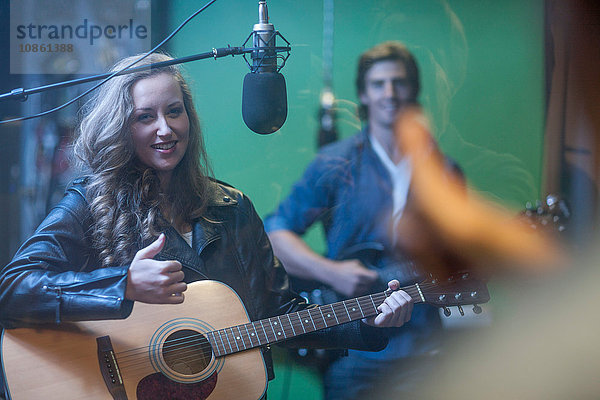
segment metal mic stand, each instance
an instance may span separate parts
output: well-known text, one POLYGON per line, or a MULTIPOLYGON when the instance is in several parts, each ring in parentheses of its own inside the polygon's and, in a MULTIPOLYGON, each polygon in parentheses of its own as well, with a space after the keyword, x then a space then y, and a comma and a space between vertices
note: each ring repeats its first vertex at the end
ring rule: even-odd
MULTIPOLYGON (((129 68, 120 72, 115 75, 121 75, 152 68, 159 68, 171 65, 183 63, 209 58, 215 59, 227 56, 242 55, 259 50, 255 48, 235 47, 229 46, 225 48, 214 48, 208 52, 147 65, 137 67, 129 68)), ((30 89, 18 88, 4 94, 0 94, 0 101, 13 100, 25 101, 29 95, 42 92, 49 90, 61 88, 89 82, 102 79, 109 77, 112 73, 101 74, 37 87, 30 89)), ((287 46, 273 48, 274 52, 280 52, 285 51, 289 53, 290 49, 289 42, 287 46)))

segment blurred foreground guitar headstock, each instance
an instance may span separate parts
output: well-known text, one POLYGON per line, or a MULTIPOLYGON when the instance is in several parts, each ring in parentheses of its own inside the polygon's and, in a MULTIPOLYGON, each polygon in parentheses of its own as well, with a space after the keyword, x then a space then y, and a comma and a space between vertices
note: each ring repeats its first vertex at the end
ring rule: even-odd
POLYGON ((534 203, 527 202, 525 210, 520 213, 527 219, 530 226, 534 229, 543 229, 552 232, 561 234, 568 230, 568 224, 571 214, 567 201, 554 194, 548 194, 543 202, 539 200, 534 203))

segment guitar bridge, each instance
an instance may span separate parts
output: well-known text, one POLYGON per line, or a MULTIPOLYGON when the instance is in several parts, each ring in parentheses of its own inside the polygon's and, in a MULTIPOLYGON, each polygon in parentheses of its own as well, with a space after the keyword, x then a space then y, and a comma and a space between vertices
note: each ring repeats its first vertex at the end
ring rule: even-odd
POLYGON ((111 395, 114 400, 128 400, 122 379, 110 338, 109 336, 104 336, 96 338, 98 359, 101 373, 105 383, 111 395))

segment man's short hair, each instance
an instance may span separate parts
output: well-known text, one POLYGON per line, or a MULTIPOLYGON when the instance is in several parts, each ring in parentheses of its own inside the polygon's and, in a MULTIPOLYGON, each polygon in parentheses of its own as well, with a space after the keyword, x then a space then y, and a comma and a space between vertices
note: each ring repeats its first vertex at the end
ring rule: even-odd
MULTIPOLYGON (((392 60, 401 62, 406 67, 407 78, 412 91, 411 96, 411 100, 416 103, 420 88, 419 70, 415 58, 405 45, 397 41, 386 41, 371 48, 362 53, 359 59, 356 83, 357 92, 359 97, 364 92, 366 84, 365 79, 368 70, 377 62, 392 60)), ((362 120, 367 119, 367 107, 361 104, 359 105, 359 115, 362 120)))

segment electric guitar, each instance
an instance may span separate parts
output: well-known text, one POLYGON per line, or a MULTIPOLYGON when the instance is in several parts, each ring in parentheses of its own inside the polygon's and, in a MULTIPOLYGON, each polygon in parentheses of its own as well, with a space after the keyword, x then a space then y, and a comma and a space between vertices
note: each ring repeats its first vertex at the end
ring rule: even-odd
MULTIPOLYGON (((366 292, 385 290, 389 281, 395 279, 403 280, 413 282, 419 281, 422 276, 419 272, 414 263, 407 258, 401 258, 397 253, 392 256, 387 255, 384 245, 378 242, 365 242, 348 247, 337 259, 340 260, 347 260, 354 259, 358 260, 367 268, 377 271, 379 277, 366 292)), ((290 276, 290 281, 294 290, 299 293, 311 303, 320 305, 348 299, 349 298, 337 292, 329 286, 315 280, 305 279, 290 276)))
MULTIPOLYGON (((259 399, 266 393, 267 377, 261 347, 325 328, 376 315, 378 306, 391 294, 391 290, 251 322, 239 297, 230 287, 220 282, 206 280, 192 283, 187 287, 185 302, 177 305, 154 305, 135 303, 132 313, 127 319, 82 322, 4 330, 1 338, 3 371, 5 376, 9 399, 117 399, 161 400, 168 399, 259 399)), ((438 306, 446 306, 487 302, 490 298, 485 284, 465 274, 439 281, 429 280, 403 288, 417 303, 425 302, 438 306)))
MULTIPOLYGON (((387 282, 393 279, 399 279, 403 283, 420 281, 423 275, 417 268, 414 262, 396 252, 392 255, 385 251, 385 246, 378 242, 364 242, 348 247, 336 259, 345 260, 355 259, 359 261, 367 268, 377 272, 379 278, 365 292, 384 290, 387 286, 387 282)), ((289 276, 292 288, 311 303, 321 305, 349 299, 348 297, 337 292, 333 288, 318 281, 289 276)), ((344 350, 332 350, 299 348, 301 349, 290 349, 290 353, 295 361, 318 369, 323 373, 331 363, 344 354, 344 350)), ((439 306, 443 308, 447 316, 451 309, 441 303, 439 306)), ((473 310, 481 313, 481 308, 477 306, 473 310)))

